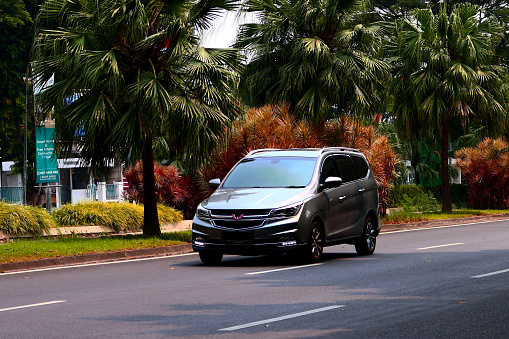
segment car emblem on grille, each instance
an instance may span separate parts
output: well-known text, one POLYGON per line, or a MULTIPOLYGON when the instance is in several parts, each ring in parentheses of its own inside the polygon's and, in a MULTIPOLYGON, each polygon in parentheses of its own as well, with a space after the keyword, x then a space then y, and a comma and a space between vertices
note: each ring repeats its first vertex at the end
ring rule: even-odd
POLYGON ((232 218, 237 221, 241 219, 241 218, 245 215, 241 214, 238 216, 237 216, 234 214, 232 214, 232 218))

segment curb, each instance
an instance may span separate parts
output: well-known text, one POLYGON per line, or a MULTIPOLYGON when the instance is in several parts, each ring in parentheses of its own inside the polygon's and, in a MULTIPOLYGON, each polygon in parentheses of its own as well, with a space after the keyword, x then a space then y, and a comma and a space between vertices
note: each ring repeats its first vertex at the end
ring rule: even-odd
POLYGON ((71 265, 86 263, 103 262, 116 260, 138 258, 160 256, 193 252, 191 244, 182 244, 178 245, 168 246, 153 248, 140 249, 101 253, 97 253, 74 256, 59 257, 35 260, 7 263, 0 264, 0 273, 4 273, 10 271, 27 270, 32 269, 71 265))

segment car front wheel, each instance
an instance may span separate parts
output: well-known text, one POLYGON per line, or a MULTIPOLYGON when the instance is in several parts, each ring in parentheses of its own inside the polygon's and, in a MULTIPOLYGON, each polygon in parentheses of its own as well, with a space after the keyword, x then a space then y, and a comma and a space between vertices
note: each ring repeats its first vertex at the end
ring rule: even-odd
POLYGON ((309 242, 307 246, 303 249, 301 253, 304 261, 307 262, 316 263, 320 261, 322 255, 324 243, 324 235, 321 226, 318 222, 313 222, 311 226, 309 242))
POLYGON ((208 250, 206 251, 200 251, 199 254, 200 260, 201 260, 203 264, 210 266, 216 265, 220 263, 223 257, 223 253, 216 251, 212 251, 208 250))
POLYGON ((363 233, 359 238, 355 244, 356 252, 360 255, 370 255, 374 253, 376 245, 376 229, 374 220, 370 217, 368 217, 365 222, 363 233))

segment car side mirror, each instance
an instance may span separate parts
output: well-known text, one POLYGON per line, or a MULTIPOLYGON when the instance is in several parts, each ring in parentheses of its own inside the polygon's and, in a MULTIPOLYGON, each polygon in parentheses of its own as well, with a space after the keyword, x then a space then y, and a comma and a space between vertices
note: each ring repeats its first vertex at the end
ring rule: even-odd
POLYGON ((211 179, 208 184, 209 186, 209 188, 213 189, 217 189, 219 186, 221 182, 221 180, 217 178, 215 179, 211 179))
POLYGON ((332 176, 331 177, 327 177, 323 185, 321 186, 324 188, 328 188, 339 187, 342 183, 343 182, 341 178, 340 177, 336 177, 332 176))

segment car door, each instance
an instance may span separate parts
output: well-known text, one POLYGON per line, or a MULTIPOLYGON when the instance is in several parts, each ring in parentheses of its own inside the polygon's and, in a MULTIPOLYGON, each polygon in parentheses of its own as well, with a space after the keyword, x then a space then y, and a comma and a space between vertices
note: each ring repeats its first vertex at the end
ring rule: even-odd
MULTIPOLYGON (((325 207, 325 229, 327 237, 330 240, 338 239, 345 237, 352 224, 354 215, 353 216, 350 210, 354 207, 355 201, 351 198, 354 197, 355 185, 351 185, 351 183, 342 183, 339 187, 325 188, 322 191, 325 207)), ((321 170, 320 179, 320 184, 324 184, 326 178, 333 176, 334 177, 341 177, 338 167, 336 163, 335 157, 331 155, 324 160, 321 170)))
POLYGON ((363 192, 362 188, 360 187, 359 176, 352 161, 348 155, 336 155, 334 158, 339 171, 340 176, 343 181, 343 183, 340 187, 341 194, 339 198, 342 207, 338 210, 339 214, 332 217, 336 219, 341 220, 344 225, 340 235, 342 237, 347 237, 355 235, 357 226, 362 223, 361 219, 363 218, 365 207, 364 200, 362 196, 363 192))

